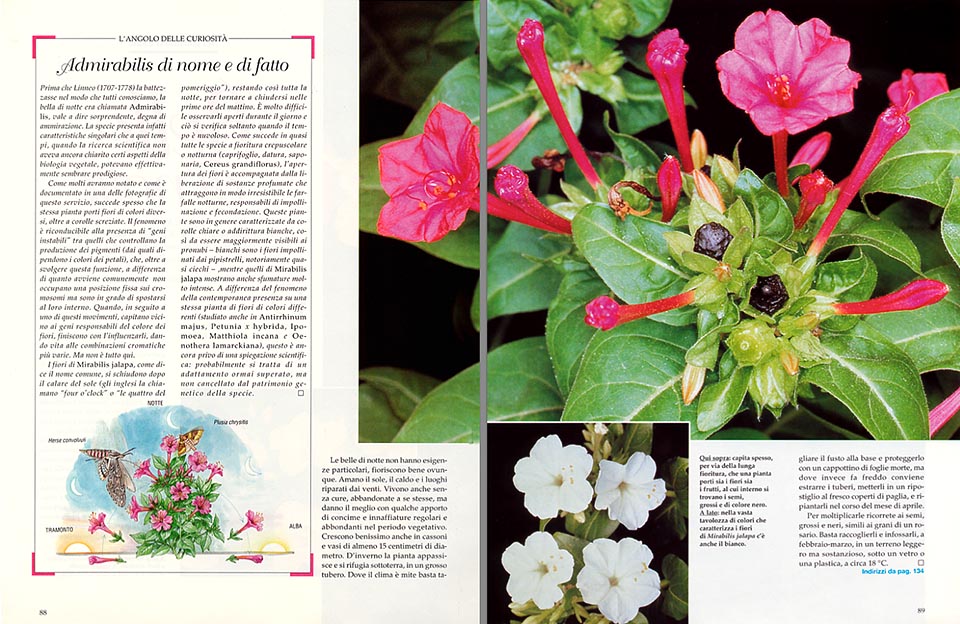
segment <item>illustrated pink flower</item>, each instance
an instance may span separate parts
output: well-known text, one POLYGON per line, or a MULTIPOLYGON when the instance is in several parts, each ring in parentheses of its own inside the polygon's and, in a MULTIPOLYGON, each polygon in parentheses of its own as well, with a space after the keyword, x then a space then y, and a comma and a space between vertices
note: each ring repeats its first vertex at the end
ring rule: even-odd
POLYGON ((815 169, 820 163, 826 155, 831 144, 832 136, 830 132, 826 131, 816 134, 805 142, 796 153, 789 163, 789 167, 793 167, 802 164, 807 164, 811 170, 815 169))
POLYGON ((527 19, 519 31, 516 39, 519 52, 526 64, 572 156, 591 186, 595 188, 600 185, 600 179, 574 131, 564 110, 552 78, 544 46, 544 28, 538 20, 527 19))
POLYGON ((909 131, 910 126, 908 118, 904 111, 896 106, 890 106, 879 116, 866 145, 852 172, 840 185, 841 189, 837 200, 807 251, 807 256, 816 257, 823 248, 827 240, 839 221, 843 212, 849 205, 863 184, 888 150, 909 131))
POLYGON ((735 35, 735 48, 718 57, 717 64, 722 91, 733 104, 747 112, 760 132, 773 138, 778 187, 782 195, 788 195, 787 166, 787 135, 803 132, 830 117, 849 112, 853 107, 853 93, 861 77, 847 66, 850 54, 849 41, 830 35, 830 26, 818 19, 811 19, 798 26, 777 10, 750 14, 738 28, 735 35))
POLYGON ((197 496, 192 502, 196 513, 203 515, 210 514, 211 510, 211 506, 209 501, 205 497, 201 496, 197 496))
MULTIPOLYGON (((509 215, 496 215, 549 231, 568 235, 572 234, 570 222, 552 212, 538 200, 529 187, 529 178, 523 171, 512 165, 503 167, 497 172, 494 182, 494 188, 501 199, 524 216, 519 218, 516 212, 510 211, 509 215)), ((488 201, 488 210, 492 215, 496 211, 504 212, 508 209, 499 205, 492 207, 488 201)))
POLYGON ((235 563, 240 560, 250 561, 256 564, 262 563, 264 558, 263 555, 256 554, 258 555, 232 555, 226 559, 233 563, 235 563))
POLYGON ((191 472, 198 473, 207 469, 207 456, 201 451, 196 451, 188 456, 188 464, 191 472))
POLYGON ((657 181, 662 203, 662 222, 670 222, 675 214, 682 190, 682 176, 679 163, 675 157, 667 156, 659 168, 657 175, 657 181))
POLYGON ((154 530, 163 531, 171 529, 173 518, 165 510, 161 510, 150 517, 151 525, 154 530))
POLYGON ((440 102, 430 112, 424 125, 424 134, 388 143, 379 148, 380 183, 390 198, 380 212, 377 229, 380 234, 414 242, 435 242, 462 224, 469 209, 479 210, 479 130, 464 113, 440 102))
POLYGON ((524 139, 542 118, 542 114, 539 108, 533 111, 524 121, 513 130, 498 141, 488 146, 487 153, 487 161, 486 165, 488 169, 493 168, 505 159, 524 139))
POLYGON ((139 513, 148 512, 150 508, 145 508, 140 506, 137 500, 136 496, 132 496, 129 509, 130 518, 135 521, 139 521, 139 513))
POLYGON ((655 36, 649 43, 646 55, 646 61, 657 83, 662 95, 684 171, 689 172, 694 169, 694 161, 692 157, 685 107, 683 89, 683 75, 686 65, 686 55, 689 47, 679 35, 678 29, 668 29, 655 36))
POLYGON ((92 534, 99 530, 107 533, 113 537, 114 532, 107 527, 105 523, 105 513, 100 513, 92 512, 88 520, 89 524, 88 531, 92 534))
POLYGON ((835 187, 832 182, 820 169, 800 177, 798 184, 801 196, 799 208, 794 220, 796 230, 802 227, 818 207, 824 203, 827 194, 835 187))
POLYGON ((223 476, 223 467, 220 461, 208 464, 207 467, 210 473, 206 481, 210 481, 215 475, 223 476))
POLYGON ((931 437, 941 429, 960 409, 960 387, 948 397, 929 412, 930 432, 931 437))
POLYGON ((912 310, 928 306, 941 301, 949 292, 949 287, 945 284, 936 280, 922 279, 911 282, 895 292, 865 301, 836 303, 831 305, 836 315, 860 315, 912 310))
POLYGON ((950 91, 944 73, 915 73, 909 69, 904 69, 900 79, 888 87, 887 94, 892 104, 907 111, 936 96, 950 91))
POLYGON ((138 467, 134 473, 134 478, 139 478, 143 476, 149 476, 154 482, 158 478, 152 473, 150 464, 151 460, 149 459, 145 459, 140 463, 138 467))
POLYGON ((246 530, 250 528, 254 528, 258 531, 262 531, 264 518, 262 513, 247 510, 246 515, 247 520, 244 526, 235 531, 231 529, 229 539, 239 540, 239 535, 246 530))
POLYGON ((161 449, 167 453, 168 457, 168 461, 173 453, 177 451, 178 447, 178 439, 176 436, 172 436, 168 435, 163 438, 161 442, 161 449))
POLYGON ((92 555, 88 557, 88 561, 90 565, 94 565, 99 564, 112 562, 121 563, 125 563, 125 560, 119 557, 101 557, 92 555))
POLYGON ((171 498, 176 501, 186 500, 189 496, 191 489, 188 485, 184 484, 182 481, 178 481, 176 484, 170 487, 171 498))
POLYGON ((695 296, 694 289, 674 296, 650 302, 632 305, 620 304, 608 296, 600 296, 586 305, 585 323, 605 331, 625 323, 652 315, 681 307, 693 303, 695 296))

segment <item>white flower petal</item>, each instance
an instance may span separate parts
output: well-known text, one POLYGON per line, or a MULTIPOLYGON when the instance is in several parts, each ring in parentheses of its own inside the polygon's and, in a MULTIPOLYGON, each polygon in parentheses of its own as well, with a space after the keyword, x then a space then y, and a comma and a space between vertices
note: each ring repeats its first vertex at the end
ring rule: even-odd
POLYGON ((552 536, 545 532, 536 532, 527 537, 523 545, 515 542, 506 549, 501 558, 501 562, 510 575, 507 585, 507 590, 514 602, 521 603, 531 600, 542 610, 551 607, 564 595, 559 585, 569 580, 572 574, 574 562, 571 554, 560 549, 552 536))
POLYGON ((615 624, 623 624, 635 618, 640 608, 647 605, 656 599, 660 592, 660 576, 648 567, 653 555, 649 548, 635 539, 626 538, 618 542, 607 539, 599 539, 586 546, 583 552, 584 566, 577 578, 577 586, 585 602, 597 605, 603 615, 615 624))
POLYGON ((650 481, 655 477, 656 471, 656 463, 651 457, 641 452, 634 452, 629 459, 625 467, 626 480, 633 482, 646 482, 650 481))
POLYGON ((584 447, 576 445, 562 446, 559 436, 551 435, 539 439, 534 445, 529 456, 518 461, 515 466, 513 482, 516 488, 525 495, 524 506, 535 516, 542 519, 556 517, 561 510, 577 514, 587 508, 594 492, 586 479, 592 468, 593 460, 584 447))

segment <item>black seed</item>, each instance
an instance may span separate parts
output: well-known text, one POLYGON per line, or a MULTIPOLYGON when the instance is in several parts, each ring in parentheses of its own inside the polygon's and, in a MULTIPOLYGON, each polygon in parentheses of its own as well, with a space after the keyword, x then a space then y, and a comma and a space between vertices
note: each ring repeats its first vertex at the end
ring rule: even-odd
POLYGON ((713 258, 720 261, 733 237, 725 227, 715 222, 710 222, 700 226, 696 232, 694 238, 694 246, 693 251, 713 258))
POLYGON ((751 289, 749 301, 752 306, 761 312, 772 315, 783 307, 788 299, 788 294, 784 285, 781 279, 777 274, 767 276, 758 276, 756 285, 751 289))

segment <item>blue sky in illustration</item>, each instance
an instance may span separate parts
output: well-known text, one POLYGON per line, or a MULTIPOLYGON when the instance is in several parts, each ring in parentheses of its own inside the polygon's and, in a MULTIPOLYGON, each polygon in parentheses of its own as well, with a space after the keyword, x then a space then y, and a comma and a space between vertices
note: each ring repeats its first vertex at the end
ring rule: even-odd
MULTIPOLYGON (((224 467, 224 477, 216 477, 220 482, 236 481, 239 477, 250 485, 261 476, 255 460, 246 446, 229 426, 214 425, 214 419, 227 420, 226 416, 216 416, 181 406, 142 407, 121 414, 109 422, 100 423, 96 432, 91 432, 82 448, 104 448, 121 452, 134 448, 123 463, 132 476, 141 461, 153 455, 166 456, 160 449, 161 438, 168 435, 179 435, 197 427, 205 429, 197 448, 206 454, 210 461, 220 461, 224 467)), ((106 512, 109 517, 127 518, 127 514, 114 503, 106 492, 105 482, 100 480, 95 462, 77 449, 77 458, 65 482, 66 496, 72 509, 81 513, 106 512)), ((138 492, 146 492, 149 478, 134 479, 138 492)), ((129 506, 130 495, 128 491, 127 502, 129 506)))

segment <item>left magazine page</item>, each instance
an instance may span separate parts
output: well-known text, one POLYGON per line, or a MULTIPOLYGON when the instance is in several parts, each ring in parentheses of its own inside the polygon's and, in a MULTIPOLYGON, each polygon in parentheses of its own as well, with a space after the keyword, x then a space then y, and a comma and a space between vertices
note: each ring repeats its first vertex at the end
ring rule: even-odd
POLYGON ((453 613, 476 599, 477 516, 474 488, 461 487, 463 502, 446 504, 447 477, 477 482, 476 445, 396 445, 392 451, 361 444, 357 364, 360 293, 357 234, 358 90, 358 3, 180 6, 133 18, 118 5, 46 7, 3 1, 3 45, 11 68, 4 110, 4 180, 10 208, 6 265, 11 267, 11 304, 4 312, 7 341, 20 356, 6 374, 17 414, 7 434, 20 442, 2 460, 10 481, 6 510, 15 547, 3 564, 0 621, 88 619, 134 611, 155 593, 190 592, 193 616, 265 621, 279 612, 289 621, 340 621, 347 609, 354 621, 373 621, 389 609, 413 616, 427 594, 451 596, 435 610, 453 613), (436 529, 413 545, 407 521, 436 529), (379 480, 397 484, 394 518, 379 480), (388 565, 371 566, 370 549, 389 551, 388 565), (360 591, 372 598, 359 604, 335 599, 360 591), (447 539, 450 526, 469 527, 464 540, 447 539), (250 600, 225 598, 244 591, 250 600))

